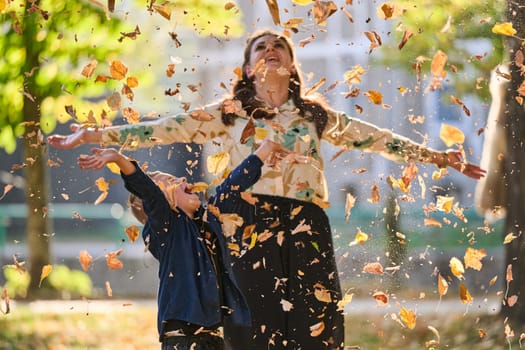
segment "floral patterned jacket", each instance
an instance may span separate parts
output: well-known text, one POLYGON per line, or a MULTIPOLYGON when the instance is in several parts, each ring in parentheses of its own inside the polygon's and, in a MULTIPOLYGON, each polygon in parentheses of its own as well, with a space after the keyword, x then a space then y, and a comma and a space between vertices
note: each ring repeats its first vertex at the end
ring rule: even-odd
POLYGON ((315 125, 300 116, 297 109, 291 100, 276 109, 277 113, 272 120, 250 119, 238 105, 238 101, 226 100, 193 111, 139 123, 118 126, 102 129, 102 144, 119 144, 128 149, 148 147, 158 144, 185 143, 193 142, 200 144, 213 140, 220 147, 228 162, 230 170, 239 164, 267 137, 302 155, 310 158, 309 162, 281 162, 279 167, 263 166, 261 179, 252 187, 252 192, 256 193, 281 196, 313 202, 322 207, 328 207, 328 193, 320 147, 323 140, 348 150, 357 149, 362 151, 379 153, 388 159, 398 162, 407 162, 411 161, 429 163, 436 151, 394 133, 387 129, 381 129, 369 123, 348 116, 343 112, 328 110, 328 122, 320 138, 316 132, 315 125), (238 116, 233 125, 226 125, 222 122, 221 115, 223 108, 233 109, 238 116))

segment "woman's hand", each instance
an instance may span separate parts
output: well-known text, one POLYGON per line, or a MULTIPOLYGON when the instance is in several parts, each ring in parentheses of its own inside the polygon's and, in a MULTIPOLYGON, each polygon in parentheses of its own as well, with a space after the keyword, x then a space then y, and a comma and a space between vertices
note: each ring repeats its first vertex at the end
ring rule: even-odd
POLYGON ((84 143, 100 143, 101 139, 101 135, 100 131, 96 129, 87 128, 83 128, 78 124, 74 123, 69 126, 73 134, 67 135, 59 135, 57 134, 51 135, 47 138, 48 144, 55 148, 62 149, 69 149, 74 148, 84 143))
POLYGON ((77 163, 82 170, 90 169, 94 169, 96 170, 100 169, 109 163, 115 163, 123 174, 128 175, 132 174, 136 170, 134 164, 125 156, 121 154, 115 149, 109 148, 106 149, 96 148, 91 149, 92 155, 80 155, 77 159, 77 163))

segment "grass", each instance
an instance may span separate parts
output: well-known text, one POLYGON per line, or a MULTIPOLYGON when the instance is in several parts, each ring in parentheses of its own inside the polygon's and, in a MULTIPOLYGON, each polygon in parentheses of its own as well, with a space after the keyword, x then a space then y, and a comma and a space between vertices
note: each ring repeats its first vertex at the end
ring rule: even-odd
MULTIPOLYGON (((8 315, 0 315, 0 350, 44 350, 112 350, 159 349, 156 326, 156 307, 154 302, 90 301, 65 301, 59 302, 16 303, 8 315)), ((465 309, 459 308, 457 313, 430 313, 418 316, 414 330, 404 327, 398 317, 392 317, 394 307, 383 313, 357 313, 346 316, 346 345, 365 350, 396 349, 467 349, 485 350, 504 349, 520 349, 519 338, 521 332, 516 330, 511 343, 506 342, 504 322, 496 316, 477 314, 473 312, 465 313, 465 309)))

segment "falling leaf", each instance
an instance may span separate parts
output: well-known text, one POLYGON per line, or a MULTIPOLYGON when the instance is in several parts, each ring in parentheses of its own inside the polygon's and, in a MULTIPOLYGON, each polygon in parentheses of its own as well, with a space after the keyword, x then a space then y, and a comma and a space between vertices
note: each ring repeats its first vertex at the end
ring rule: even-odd
POLYGON ((511 242, 518 237, 514 235, 514 233, 510 232, 512 233, 507 234, 504 238, 504 239, 503 243, 505 244, 509 244, 511 242))
POLYGON ((318 25, 326 25, 326 22, 327 18, 337 11, 338 8, 336 4, 332 1, 321 1, 317 0, 319 1, 315 1, 313 8, 313 12, 315 20, 318 25))
POLYGON ((481 260, 487 255, 484 249, 475 249, 467 246, 466 251, 464 258, 466 268, 471 268, 475 270, 480 271, 482 267, 482 265, 481 260))
POLYGON ((447 54, 440 50, 438 50, 435 54, 432 60, 431 65, 431 74, 436 77, 442 77, 444 73, 444 67, 448 59, 448 58, 447 54))
POLYGON ((460 283, 459 287, 460 297, 461 300, 463 304, 471 303, 473 302, 473 298, 467 288, 464 283, 460 283))
POLYGON ((2 196, 1 195, 0 200, 2 200, 7 194, 9 192, 13 189, 14 186, 12 184, 8 184, 4 186, 4 188, 2 196))
POLYGON ((314 1, 312 0, 292 0, 292 2, 299 5, 304 6, 311 4, 314 1))
POLYGON ((139 230, 138 226, 134 225, 132 225, 125 228, 125 232, 129 240, 132 242, 136 241, 139 236, 139 230))
POLYGON ((464 112, 467 116, 470 116, 470 111, 460 99, 452 95, 450 97, 451 102, 458 105, 462 107, 464 112))
POLYGON ((311 226, 307 224, 305 224, 305 220, 307 219, 304 219, 299 222, 299 223, 296 227, 296 228, 292 230, 291 234, 294 235, 298 233, 304 232, 308 232, 311 230, 311 226))
POLYGON ((494 286, 495 282, 496 283, 498 276, 494 276, 489 282, 489 286, 494 286))
POLYGON ((352 301, 353 297, 353 293, 345 293, 345 294, 341 300, 337 302, 337 310, 340 311, 344 310, 345 306, 349 304, 352 301))
POLYGON ((380 200, 380 196, 378 187, 376 182, 375 181, 373 186, 372 186, 370 198, 368 198, 368 201, 371 203, 378 203, 380 200))
POLYGON ((314 287, 314 294, 317 300, 323 302, 327 303, 331 303, 332 302, 332 298, 329 290, 321 284, 320 283, 316 283, 313 287, 314 287))
POLYGON ((433 218, 425 218, 424 221, 424 226, 435 227, 442 227, 442 223, 437 220, 433 218))
POLYGON ((403 307, 400 308, 399 314, 400 318, 405 325, 410 329, 414 329, 416 324, 416 316, 414 312, 403 307))
POLYGON ((107 265, 110 270, 114 270, 121 269, 123 268, 123 264, 118 258, 119 255, 123 253, 124 249, 120 249, 114 252, 110 252, 105 255, 107 265))
POLYGON ((325 328, 324 320, 320 322, 311 326, 310 327, 310 336, 312 337, 316 337, 320 335, 321 335, 325 328))
POLYGON ((108 297, 112 297, 113 296, 113 292, 109 281, 106 281, 105 283, 106 293, 108 297))
POLYGON ((492 31, 493 33, 498 34, 509 36, 513 36, 518 32, 513 28, 513 24, 510 22, 505 22, 503 23, 497 23, 493 26, 492 31))
POLYGON ((7 288, 4 288, 3 291, 3 296, 0 296, 0 302, 3 302, 5 306, 5 308, 0 305, 0 312, 5 315, 9 314, 10 312, 10 299, 8 293, 7 288))
POLYGON ((277 0, 266 0, 266 3, 270 12, 272 19, 275 25, 280 25, 280 21, 279 8, 277 0))
POLYGON ((404 14, 406 10, 397 4, 393 2, 386 2, 377 7, 376 12, 379 18, 383 19, 384 20, 394 19, 399 17, 404 14))
POLYGON ((116 92, 112 93, 114 94, 109 95, 106 99, 107 105, 109 106, 112 111, 119 111, 122 105, 122 98, 120 93, 116 92))
POLYGON ((214 175, 217 175, 223 172, 227 167, 230 161, 230 157, 229 153, 225 151, 221 151, 213 155, 208 156, 207 159, 207 168, 208 172, 214 175))
POLYGON ((368 90, 368 91, 363 93, 363 95, 367 96, 369 101, 374 103, 378 105, 382 103, 382 95, 380 92, 373 90, 368 90))
POLYGON ((438 274, 438 293, 441 300, 441 297, 447 294, 448 288, 448 283, 444 277, 443 278, 441 274, 438 274))
POLYGON ((350 86, 361 83, 361 77, 368 72, 359 64, 354 66, 351 70, 346 71, 344 74, 344 82, 350 86))
POLYGON ((139 123, 140 119, 140 113, 132 108, 128 107, 127 107, 122 110, 122 113, 128 124, 135 124, 139 123))
POLYGON ((363 272, 364 272, 377 275, 382 275, 384 271, 383 266, 378 262, 374 262, 370 263, 367 263, 363 268, 363 272))
POLYGON ((52 265, 44 265, 42 268, 39 285, 40 288, 41 284, 45 278, 49 276, 49 275, 52 271, 52 265))
POLYGON ((227 214, 220 214, 219 219, 222 224, 223 233, 226 237, 230 237, 234 235, 238 227, 240 227, 243 225, 244 221, 242 217, 234 213, 231 213, 227 214))
POLYGON ((171 16, 171 10, 168 6, 162 5, 153 5, 154 10, 158 13, 163 17, 168 20, 170 20, 171 16))
POLYGON ((455 144, 461 144, 465 141, 465 137, 462 131, 455 127, 447 124, 442 124, 441 127, 440 132, 440 136, 441 140, 445 143, 447 147, 449 147, 455 144))
POLYGON ((90 78, 92 75, 98 63, 98 61, 94 60, 92 60, 84 67, 81 73, 84 76, 88 78, 90 78))
POLYGON ((87 271, 89 268, 93 259, 89 253, 85 250, 81 250, 79 254, 79 261, 84 271, 87 271))
POLYGON ((285 23, 282 24, 284 28, 296 28, 301 24, 304 22, 303 18, 298 17, 300 18, 292 18, 288 19, 285 23))
POLYGON ((365 35, 369 40, 370 41, 369 52, 370 53, 376 48, 381 46, 382 44, 382 40, 378 33, 374 31, 365 31, 364 33, 365 35))
POLYGON ((452 209, 454 198, 455 197, 443 196, 438 195, 437 197, 436 195, 436 209, 437 209, 446 213, 450 213, 452 209))
POLYGON ((352 194, 348 193, 346 194, 345 207, 345 220, 348 221, 349 221, 351 209, 354 207, 356 200, 356 199, 352 194))
POLYGON ((377 292, 376 292, 372 295, 375 300, 377 301, 379 307, 380 306, 384 306, 388 304, 389 302, 389 298, 387 294, 383 292, 379 291, 377 292))
POLYGON ((458 278, 459 280, 463 279, 463 275, 465 272, 463 264, 458 258, 454 257, 453 256, 450 260, 449 264, 452 274, 458 278))
POLYGON ((110 74, 112 78, 116 80, 120 80, 124 79, 126 75, 128 70, 127 66, 120 61, 119 60, 115 60, 110 63, 110 74))
POLYGON ((280 303, 282 306, 283 311, 287 312, 293 309, 293 304, 290 302, 284 299, 281 299, 280 303))
POLYGON ((364 233, 359 228, 353 241, 349 243, 349 246, 360 245, 364 244, 368 239, 368 234, 364 233))

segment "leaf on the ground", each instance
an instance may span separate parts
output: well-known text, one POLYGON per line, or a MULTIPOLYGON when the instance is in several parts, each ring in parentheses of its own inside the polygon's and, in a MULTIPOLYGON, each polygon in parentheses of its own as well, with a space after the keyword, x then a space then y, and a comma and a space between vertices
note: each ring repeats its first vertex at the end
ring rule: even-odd
POLYGON ((87 271, 89 268, 91 264, 93 259, 91 255, 89 254, 87 250, 81 250, 79 254, 79 261, 84 271, 87 271))
POLYGON ((492 31, 493 33, 508 36, 512 36, 516 34, 517 33, 516 29, 513 28, 513 24, 510 22, 504 22, 502 23, 497 23, 493 26, 492 31))
POLYGON ((47 264, 49 265, 45 265, 42 267, 41 274, 39 284, 39 288, 41 285, 41 284, 45 278, 47 278, 52 271, 52 265, 47 264))

